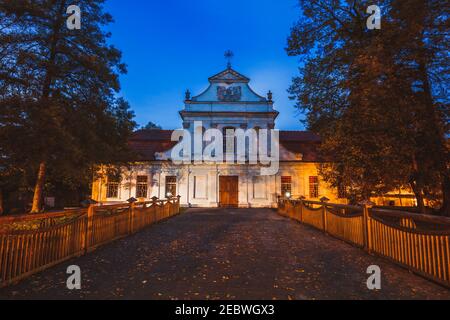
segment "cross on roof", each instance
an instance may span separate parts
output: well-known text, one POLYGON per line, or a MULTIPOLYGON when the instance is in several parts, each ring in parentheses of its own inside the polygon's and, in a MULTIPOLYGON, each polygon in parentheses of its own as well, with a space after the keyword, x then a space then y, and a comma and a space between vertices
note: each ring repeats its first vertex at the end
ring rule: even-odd
POLYGON ((234 56, 234 54, 231 50, 227 50, 224 55, 228 62, 227 65, 228 68, 231 69, 231 61, 234 56))

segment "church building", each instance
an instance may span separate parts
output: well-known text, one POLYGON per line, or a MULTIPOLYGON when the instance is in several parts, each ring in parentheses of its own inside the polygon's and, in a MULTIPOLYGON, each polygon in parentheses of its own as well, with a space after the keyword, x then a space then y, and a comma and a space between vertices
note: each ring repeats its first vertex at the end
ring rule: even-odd
MULTIPOLYGON (((324 196, 334 203, 346 203, 345 195, 327 185, 318 175, 318 165, 324 161, 318 153, 320 138, 313 133, 305 131, 279 131, 279 171, 273 175, 260 175, 260 164, 214 163, 195 163, 175 164, 171 158, 172 150, 179 142, 171 140, 173 131, 169 130, 141 130, 134 133, 129 143, 136 156, 134 164, 122 170, 120 175, 102 175, 93 182, 93 199, 102 203, 124 202, 131 198, 148 201, 153 197, 163 198, 180 195, 181 205, 187 207, 276 207, 278 196, 297 198, 303 197, 309 200, 318 200, 324 196)), ((279 113, 274 106, 270 90, 264 97, 253 91, 249 84, 250 79, 239 73, 229 65, 227 69, 209 78, 209 87, 197 96, 191 96, 190 91, 186 92, 184 109, 180 111, 180 125, 193 135, 196 123, 202 123, 202 130, 217 129, 225 133, 239 129, 276 129, 276 123, 279 113)))

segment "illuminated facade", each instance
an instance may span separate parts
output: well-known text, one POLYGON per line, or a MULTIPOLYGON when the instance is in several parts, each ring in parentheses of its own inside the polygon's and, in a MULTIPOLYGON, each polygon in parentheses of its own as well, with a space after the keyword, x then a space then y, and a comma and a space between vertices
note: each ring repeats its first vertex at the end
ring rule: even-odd
MULTIPOLYGON (((138 156, 134 165, 129 169, 124 169, 120 177, 104 176, 93 182, 93 199, 103 203, 110 202, 121 202, 133 197, 143 201, 148 201, 153 197, 163 198, 172 195, 180 195, 182 206, 199 207, 216 207, 220 206, 239 207, 275 207, 279 196, 304 197, 310 200, 318 200, 325 197, 336 203, 345 203, 346 201, 339 191, 329 187, 320 178, 317 165, 325 161, 318 153, 320 138, 311 132, 301 131, 279 131, 279 170, 277 174, 263 177, 260 173, 260 165, 250 164, 191 164, 175 165, 171 159, 171 152, 176 143, 171 140, 173 131, 165 130, 142 130, 135 133, 130 141, 130 145, 138 156)), ((202 93, 192 98, 190 92, 186 92, 185 107, 180 113, 183 128, 194 134, 194 124, 201 122, 204 130, 213 128, 224 132, 228 129, 276 129, 276 120, 279 113, 275 110, 271 91, 264 97, 254 92, 249 85, 250 80, 230 67, 209 79, 209 87, 202 93)), ((409 205, 405 199, 403 205, 409 205)))

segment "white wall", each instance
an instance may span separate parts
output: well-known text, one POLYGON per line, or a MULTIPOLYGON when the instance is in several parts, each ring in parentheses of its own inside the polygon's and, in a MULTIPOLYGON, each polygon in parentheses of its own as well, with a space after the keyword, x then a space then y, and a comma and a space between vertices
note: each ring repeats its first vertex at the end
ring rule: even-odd
MULTIPOLYGON (((309 176, 318 176, 316 164, 299 162, 280 162, 280 172, 274 176, 260 176, 260 167, 252 165, 191 165, 175 166, 167 162, 154 162, 134 166, 131 172, 124 171, 119 193, 119 199, 105 199, 110 202, 123 201, 136 196, 136 180, 138 175, 147 175, 149 179, 148 201, 154 196, 160 198, 165 197, 165 177, 170 176, 177 176, 177 192, 181 197, 182 206, 203 207, 217 207, 219 203, 219 176, 239 176, 239 207, 275 207, 277 198, 281 193, 281 176, 292 176, 292 195, 294 199, 303 196, 309 199, 309 176)), ((342 202, 337 199, 337 191, 329 188, 325 182, 319 181, 319 198, 326 196, 334 202, 342 202)))

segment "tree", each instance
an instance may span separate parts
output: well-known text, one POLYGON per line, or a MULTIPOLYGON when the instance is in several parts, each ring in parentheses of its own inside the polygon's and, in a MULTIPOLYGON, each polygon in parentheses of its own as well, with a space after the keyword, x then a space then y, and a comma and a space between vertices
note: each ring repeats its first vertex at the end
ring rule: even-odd
POLYGON ((448 30, 449 17, 446 2, 441 0, 411 0, 407 5, 401 1, 392 1, 392 26, 401 33, 401 37, 395 34, 390 35, 397 49, 393 54, 396 60, 401 61, 398 65, 408 78, 411 85, 414 89, 414 113, 413 124, 415 129, 414 176, 413 190, 418 198, 424 196, 433 197, 439 188, 443 203, 443 212, 450 216, 450 172, 449 167, 450 159, 446 136, 448 132, 449 98, 447 92, 449 78, 448 51, 449 53, 448 30))
POLYGON ((143 127, 143 129, 148 130, 161 130, 162 128, 162 127, 150 121, 147 125, 143 127))
POLYGON ((111 16, 103 12, 103 0, 82 0, 77 3, 82 10, 81 30, 68 30, 66 23, 67 17, 66 10, 71 3, 66 0, 20 0, 16 1, 0 0, 0 117, 1 150, 3 159, 13 168, 37 173, 31 212, 35 213, 41 211, 43 190, 48 177, 75 185, 94 169, 95 164, 124 158, 127 138, 135 125, 125 100, 115 99, 114 94, 119 91, 119 75, 127 70, 121 62, 121 53, 115 48, 107 44, 108 35, 103 27, 112 21, 111 16))
MULTIPOLYGON (((294 80, 290 90, 293 99, 297 100, 296 107, 307 113, 307 126, 323 136, 323 151, 333 157, 337 162, 321 167, 321 172, 325 179, 333 185, 345 184, 355 195, 355 199, 367 198, 374 194, 380 194, 410 185, 416 194, 419 206, 423 211, 423 200, 426 190, 436 189, 436 181, 443 181, 445 162, 438 154, 431 162, 424 157, 431 149, 445 153, 441 143, 445 140, 442 130, 429 127, 442 128, 442 113, 434 112, 432 117, 424 115, 436 107, 428 94, 428 103, 424 103, 423 94, 427 89, 417 90, 417 83, 425 84, 424 78, 416 78, 420 73, 413 71, 414 64, 407 53, 421 51, 411 46, 412 39, 411 30, 415 30, 418 38, 417 29, 411 28, 406 21, 399 18, 400 9, 406 17, 417 9, 410 4, 395 0, 378 1, 383 10, 382 30, 367 30, 365 9, 371 4, 367 1, 314 1, 300 1, 302 17, 292 30, 287 50, 290 55, 299 55, 306 58, 305 66, 300 69, 301 75, 294 80), (415 8, 407 14, 403 11, 409 8, 415 8)), ((442 19, 433 18, 437 30, 443 27, 442 19)), ((431 15, 426 6, 420 6, 425 15, 431 15)), ((411 19, 418 20, 411 14, 411 19)), ((425 28, 422 23, 422 33, 425 28)))

